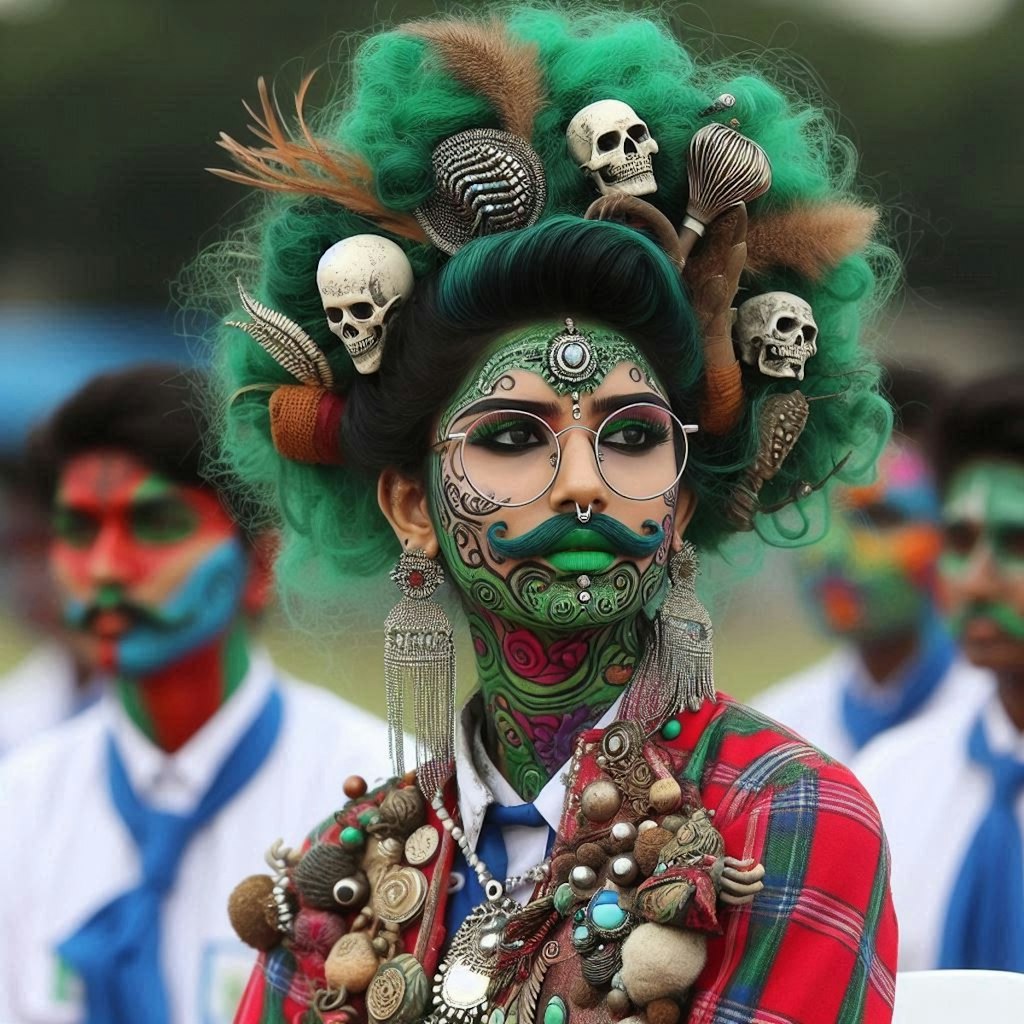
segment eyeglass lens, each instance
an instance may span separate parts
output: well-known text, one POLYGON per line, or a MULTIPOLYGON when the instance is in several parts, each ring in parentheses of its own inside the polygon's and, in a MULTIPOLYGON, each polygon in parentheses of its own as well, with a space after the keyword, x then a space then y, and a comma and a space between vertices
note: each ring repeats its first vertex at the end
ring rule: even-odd
MULTIPOLYGON (((463 467, 469 481, 480 494, 501 505, 527 504, 540 496, 552 485, 559 466, 559 439, 547 423, 533 414, 514 410, 496 410, 479 417, 468 428, 462 445, 463 467)), ((682 425, 670 411, 655 405, 641 403, 625 407, 610 415, 597 430, 596 445, 598 468, 607 485, 621 496, 638 499, 650 498, 666 492, 677 482, 687 458, 687 437, 682 425)))

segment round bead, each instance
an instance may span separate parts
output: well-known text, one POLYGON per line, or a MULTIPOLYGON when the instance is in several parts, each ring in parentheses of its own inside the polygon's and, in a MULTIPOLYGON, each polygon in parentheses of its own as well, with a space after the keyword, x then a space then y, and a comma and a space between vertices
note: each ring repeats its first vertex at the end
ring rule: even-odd
POLYGON ((612 989, 607 996, 607 1003, 609 1009, 615 1017, 620 1018, 626 1015, 629 1011, 631 1007, 630 1001, 625 991, 618 989, 612 989))
POLYGON ((615 858, 611 866, 611 875, 616 884, 621 885, 629 885, 636 880, 639 870, 636 860, 632 856, 624 855, 615 858))
POLYGON ((489 902, 495 902, 501 898, 504 892, 504 887, 500 882, 493 878, 485 883, 484 888, 485 896, 489 902))
POLYGON ((577 865, 570 873, 570 883, 574 889, 586 891, 591 889, 596 885, 597 879, 596 872, 591 868, 584 865, 577 865))
POLYGON ((555 891, 553 901, 555 909, 562 915, 565 916, 577 898, 571 887, 568 883, 561 883, 555 891))
POLYGON ((573 343, 563 347, 561 354, 563 360, 566 366, 574 369, 582 366, 585 359, 585 353, 583 348, 580 344, 573 343))
POLYGON ((649 791, 649 799, 652 807, 660 814, 669 814, 678 809, 682 800, 682 792, 680 784, 673 778, 659 778, 651 787, 649 791))
POLYGON ((591 596, 590 592, 583 590, 578 595, 578 600, 583 604, 587 604, 591 601, 591 596))
POLYGON ((621 794, 615 785, 607 780, 598 780, 586 786, 581 797, 581 810, 585 817, 592 822, 600 823, 610 820, 618 812, 622 799, 621 794))
POLYGON ((676 718, 672 718, 665 722, 661 729, 661 736, 665 739, 671 741, 677 739, 681 733, 682 729, 680 721, 676 718))
POLYGON ((552 996, 549 1000, 545 1008, 542 1020, 542 1024, 567 1024, 568 1018, 568 1014, 566 1006, 563 1000, 558 996, 552 996))
POLYGON ((637 834, 637 829, 631 822, 621 821, 613 825, 610 833, 613 844, 620 849, 628 848, 635 841, 637 834))
POLYGON ((356 775, 351 775, 344 780, 343 787, 343 793, 350 799, 357 799, 362 796, 367 792, 367 782, 363 777, 356 775))
POLYGON ((650 819, 646 819, 640 823, 637 828, 638 833, 642 833, 652 828, 658 827, 658 823, 650 819))
POLYGON ((354 849, 363 845, 364 839, 363 831, 353 826, 348 826, 343 829, 340 834, 340 841, 343 846, 349 849, 354 849))

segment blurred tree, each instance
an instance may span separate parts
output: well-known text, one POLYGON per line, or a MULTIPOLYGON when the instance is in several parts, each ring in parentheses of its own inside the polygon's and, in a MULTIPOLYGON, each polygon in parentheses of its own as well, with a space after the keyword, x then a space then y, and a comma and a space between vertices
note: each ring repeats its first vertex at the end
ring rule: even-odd
MULTIPOLYGON (((257 74, 276 74, 282 96, 291 92, 304 70, 340 53, 334 35, 429 13, 435 4, 396 0, 386 6, 367 2, 285 4, 255 0, 0 0, 0 128, 6 143, 3 173, 5 215, 0 223, 0 299, 24 301, 165 304, 168 282, 244 192, 205 173, 202 167, 224 163, 214 141, 220 129, 241 133, 246 120, 238 99, 253 96, 257 74)), ((966 37, 916 40, 905 35, 887 38, 833 19, 819 9, 752 0, 708 0, 709 14, 694 4, 672 8, 681 36, 713 56, 752 49, 789 50, 806 64, 784 63, 794 75, 813 67, 844 118, 842 123, 863 154, 863 167, 881 202, 897 210, 895 224, 914 288, 1015 319, 1024 311, 1011 245, 1024 229, 1024 208, 1019 193, 1024 163, 1024 86, 1017 66, 1024 35, 1024 7, 1014 2, 1000 20, 966 37)))

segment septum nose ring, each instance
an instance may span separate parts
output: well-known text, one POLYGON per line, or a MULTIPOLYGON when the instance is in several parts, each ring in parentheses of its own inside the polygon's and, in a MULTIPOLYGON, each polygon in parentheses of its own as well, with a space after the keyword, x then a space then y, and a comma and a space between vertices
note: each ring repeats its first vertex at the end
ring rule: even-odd
POLYGON ((590 503, 584 511, 578 503, 574 503, 576 510, 576 515, 578 520, 581 524, 585 524, 589 522, 592 516, 592 507, 590 503))

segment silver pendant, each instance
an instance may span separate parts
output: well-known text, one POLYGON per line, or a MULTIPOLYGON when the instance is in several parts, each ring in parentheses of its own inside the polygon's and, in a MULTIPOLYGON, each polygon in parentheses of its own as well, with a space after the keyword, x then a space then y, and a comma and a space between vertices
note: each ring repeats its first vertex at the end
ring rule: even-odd
POLYGON ((498 886, 499 895, 474 908, 456 932, 449 949, 434 978, 431 1013, 424 1024, 483 1024, 491 1009, 489 994, 493 990, 495 965, 503 934, 510 920, 522 909, 516 901, 504 895, 498 886))

